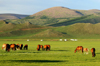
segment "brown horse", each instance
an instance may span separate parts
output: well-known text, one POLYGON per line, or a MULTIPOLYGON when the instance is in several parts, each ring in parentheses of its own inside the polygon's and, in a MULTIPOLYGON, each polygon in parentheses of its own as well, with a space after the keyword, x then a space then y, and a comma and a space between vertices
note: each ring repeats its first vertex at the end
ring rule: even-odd
POLYGON ((23 44, 16 44, 17 51, 18 50, 22 50, 23 46, 23 44))
POLYGON ((74 52, 75 54, 77 50, 79 52, 81 50, 83 54, 83 47, 82 46, 78 46, 75 50, 74 52))
POLYGON ((24 51, 25 49, 28 50, 28 45, 26 45, 28 44, 24 45, 24 51))
POLYGON ((47 50, 50 51, 50 45, 44 45, 44 51, 46 48, 46 52, 47 50))
POLYGON ((2 49, 8 51, 9 53, 10 49, 10 45, 8 44, 3 44, 2 47, 2 49))
POLYGON ((21 45, 17 44, 16 45, 17 50, 20 50, 20 46, 21 45))
POLYGON ((37 49, 39 52, 41 47, 43 51, 43 45, 39 45, 41 44, 37 45, 37 49))
POLYGON ((11 44, 10 47, 12 50, 16 50, 16 44, 11 44))
POLYGON ((95 52, 95 48, 93 48, 91 49, 92 55, 92 57, 95 57, 96 56, 95 52))
POLYGON ((83 48, 84 54, 86 54, 84 53, 88 54, 89 49, 87 48, 83 48))

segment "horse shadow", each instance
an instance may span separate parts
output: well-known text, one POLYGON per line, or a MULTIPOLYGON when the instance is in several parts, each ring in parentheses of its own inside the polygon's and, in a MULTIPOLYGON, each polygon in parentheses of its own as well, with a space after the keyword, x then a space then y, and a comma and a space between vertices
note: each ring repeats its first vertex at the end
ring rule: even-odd
POLYGON ((96 54, 100 54, 100 53, 94 53, 96 54))
POLYGON ((5 61, 15 62, 19 62, 30 63, 37 62, 40 63, 38 62, 42 63, 41 62, 45 63, 50 62, 66 62, 62 60, 6 60, 5 61))
POLYGON ((71 51, 69 50, 49 50, 52 51, 71 51))

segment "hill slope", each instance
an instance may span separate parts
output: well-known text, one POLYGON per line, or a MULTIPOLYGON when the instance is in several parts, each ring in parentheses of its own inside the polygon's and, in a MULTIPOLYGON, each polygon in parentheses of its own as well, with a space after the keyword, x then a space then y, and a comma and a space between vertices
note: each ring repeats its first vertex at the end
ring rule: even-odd
POLYGON ((99 30, 100 26, 100 23, 95 24, 87 23, 76 23, 71 25, 65 26, 55 27, 51 27, 37 26, 32 24, 28 22, 23 24, 17 24, 7 23, 4 21, 0 21, 0 38, 30 38, 34 39, 32 38, 38 38, 36 39, 40 38, 42 39, 47 38, 51 39, 56 38, 99 38, 100 36, 100 28, 99 30))
POLYGON ((11 19, 21 19, 26 17, 30 15, 26 15, 14 14, 0 14, 0 20, 11 19))
POLYGON ((78 23, 71 25, 67 26, 63 26, 56 29, 54 30, 57 31, 67 34, 68 35, 69 35, 74 38, 93 38, 91 39, 95 38, 99 38, 100 36, 100 28, 99 30, 100 26, 100 23, 95 24, 87 23, 78 23))
POLYGON ((98 15, 86 15, 88 16, 84 16, 80 17, 67 20, 63 21, 62 22, 49 25, 50 26, 54 26, 55 27, 60 26, 64 26, 71 25, 77 23, 92 23, 93 24, 100 23, 100 16, 98 15))

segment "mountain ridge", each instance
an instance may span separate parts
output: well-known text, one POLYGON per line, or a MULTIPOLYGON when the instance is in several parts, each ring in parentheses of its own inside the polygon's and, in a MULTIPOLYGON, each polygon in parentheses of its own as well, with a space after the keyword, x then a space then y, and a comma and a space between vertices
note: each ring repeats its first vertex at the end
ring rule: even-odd
POLYGON ((9 14, 5 13, 7 14, 0 14, 0 20, 13 19, 21 19, 26 17, 30 15, 27 15, 17 14, 13 14, 7 13, 9 14))

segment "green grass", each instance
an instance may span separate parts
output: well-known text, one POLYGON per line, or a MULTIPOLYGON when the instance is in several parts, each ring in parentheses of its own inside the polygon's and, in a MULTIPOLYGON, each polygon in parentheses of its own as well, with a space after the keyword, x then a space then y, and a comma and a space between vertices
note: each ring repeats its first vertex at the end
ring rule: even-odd
POLYGON ((15 43, 15 44, 19 43, 21 44, 22 42, 25 46, 25 44, 28 44, 29 48, 28 50, 19 50, 7 52, 1 49, 0 50, 0 66, 2 65, 3 66, 7 66, 5 65, 10 66, 99 66, 100 64, 100 39, 78 39, 78 41, 77 42, 69 41, 66 42, 62 41, 63 42, 57 41, 42 41, 42 42, 38 40, 36 41, 32 40, 28 41, 19 39, 20 40, 13 40, 15 41, 7 40, 9 41, 1 40, 0 41, 0 45, 2 48, 2 44, 5 43, 10 43, 8 44, 15 43), (43 44, 41 45, 50 44, 51 46, 51 51, 37 51, 36 49, 38 44, 43 44), (85 48, 89 48, 89 54, 87 55, 83 53, 83 54, 80 52, 74 53, 74 51, 77 46, 83 46, 85 48), (90 51, 91 47, 92 48, 95 47, 96 49, 96 57, 92 57, 92 55, 90 51))

